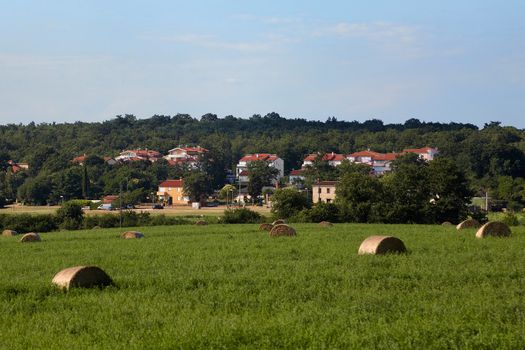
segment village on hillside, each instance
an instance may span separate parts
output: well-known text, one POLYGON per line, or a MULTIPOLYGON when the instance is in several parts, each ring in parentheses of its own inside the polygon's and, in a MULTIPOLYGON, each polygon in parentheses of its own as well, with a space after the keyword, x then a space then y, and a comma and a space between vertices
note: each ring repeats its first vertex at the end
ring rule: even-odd
MULTIPOLYGON (((329 203, 334 200, 337 184, 336 179, 324 180, 318 180, 308 186, 305 186, 306 172, 313 167, 316 161, 324 162, 330 166, 336 168, 346 161, 351 163, 364 165, 369 167, 369 175, 374 176, 383 175, 391 170, 391 163, 400 156, 409 153, 417 154, 420 159, 427 161, 433 160, 439 152, 438 148, 428 147, 405 149, 400 152, 382 153, 369 150, 365 150, 349 154, 329 153, 313 153, 305 156, 301 167, 285 174, 285 160, 276 154, 262 153, 246 154, 238 160, 234 172, 224 169, 224 184, 234 186, 236 195, 227 199, 239 204, 254 201, 248 190, 250 179, 249 166, 254 162, 263 162, 269 167, 276 170, 269 183, 265 183, 263 189, 266 193, 281 186, 293 187, 311 194, 312 203, 323 202, 329 203)), ((161 159, 166 160, 170 167, 180 166, 190 170, 199 171, 202 159, 209 150, 199 146, 179 146, 170 150, 164 155, 155 150, 147 149, 133 149, 125 150, 115 157, 102 157, 108 165, 125 164, 131 162, 143 161, 154 163, 161 159)), ((191 200, 184 190, 184 178, 176 179, 159 179, 159 185, 155 200, 165 206, 184 206, 191 205, 191 200)), ((84 154, 74 158, 72 162, 82 166, 88 156, 84 154)), ((102 199, 104 203, 111 203, 118 195, 112 194, 106 196, 102 199)))

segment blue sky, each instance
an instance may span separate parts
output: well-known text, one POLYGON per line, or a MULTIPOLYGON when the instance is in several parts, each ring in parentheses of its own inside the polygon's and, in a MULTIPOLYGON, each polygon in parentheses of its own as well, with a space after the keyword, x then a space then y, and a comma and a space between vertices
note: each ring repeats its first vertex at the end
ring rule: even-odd
POLYGON ((345 120, 381 119, 387 123, 402 122, 412 117, 427 121, 486 123, 493 120, 525 129, 525 1, 448 0, 436 1, 285 1, 117 1, 83 0, 15 1, 0 0, 0 123, 99 121, 129 112, 143 118, 158 114, 189 113, 196 118, 208 112, 243 117, 275 111, 283 116, 322 120, 332 116, 345 120))

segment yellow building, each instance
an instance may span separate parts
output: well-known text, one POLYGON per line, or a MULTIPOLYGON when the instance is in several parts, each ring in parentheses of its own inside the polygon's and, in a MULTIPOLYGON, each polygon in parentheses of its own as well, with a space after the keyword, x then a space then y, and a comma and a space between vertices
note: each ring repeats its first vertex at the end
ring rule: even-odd
POLYGON ((183 187, 183 180, 181 179, 179 180, 167 180, 161 183, 158 190, 157 195, 160 201, 167 205, 188 205, 190 201, 189 197, 184 194, 183 187))
POLYGON ((320 181, 312 184, 312 199, 313 203, 323 202, 328 203, 334 202, 336 195, 336 189, 337 181, 320 181))

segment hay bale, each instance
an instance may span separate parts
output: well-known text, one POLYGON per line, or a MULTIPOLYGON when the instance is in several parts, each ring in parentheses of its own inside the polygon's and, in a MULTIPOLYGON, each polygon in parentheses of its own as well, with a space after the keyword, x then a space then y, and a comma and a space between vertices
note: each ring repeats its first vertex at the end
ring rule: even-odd
POLYGON ((322 221, 318 223, 318 226, 323 227, 331 227, 334 225, 331 222, 327 221, 322 221))
POLYGON ((451 226, 454 224, 450 223, 452 222, 446 221, 442 223, 441 226, 451 226))
POLYGON ((406 248, 403 242, 399 239, 395 237, 389 236, 382 236, 374 235, 376 236, 371 236, 365 239, 361 244, 358 251, 359 255, 371 254, 375 255, 391 253, 402 253, 406 252, 406 248))
POLYGON ((465 220, 456 226, 456 229, 459 230, 471 228, 478 228, 481 226, 479 222, 477 220, 473 219, 468 219, 466 220, 465 220))
POLYGON ((291 227, 285 224, 280 224, 273 226, 273 227, 269 233, 271 237, 290 236, 296 236, 296 230, 291 227))
POLYGON ((92 229, 97 230, 101 228, 100 226, 96 226, 92 227, 92 229))
POLYGON ((200 221, 195 222, 195 225, 202 226, 208 225, 208 223, 207 222, 203 220, 198 220, 200 221))
POLYGON ((120 235, 121 238, 126 239, 137 239, 142 238, 145 236, 141 233, 136 231, 126 231, 120 235))
POLYGON ((2 236, 7 237, 12 237, 18 235, 18 233, 16 231, 8 229, 4 230, 3 229, 2 236))
POLYGON ((268 231, 269 233, 272 229, 273 227, 273 225, 268 223, 264 223, 259 226, 259 230, 264 231, 268 231))
POLYGON ((508 237, 511 235, 511 231, 509 227, 505 223, 501 222, 488 222, 479 229, 476 234, 476 238, 484 238, 489 236, 498 237, 508 237))
POLYGON ((31 232, 23 235, 20 241, 21 242, 40 242, 41 240, 41 238, 38 233, 35 233, 31 232))
POLYGON ((275 220, 272 224, 274 226, 282 224, 286 224, 286 221, 283 219, 277 219, 279 220, 275 220))
POLYGON ((59 288, 67 290, 74 287, 90 288, 95 287, 112 285, 113 283, 112 279, 101 269, 95 266, 78 266, 67 268, 57 273, 53 278, 52 283, 58 286, 59 288))

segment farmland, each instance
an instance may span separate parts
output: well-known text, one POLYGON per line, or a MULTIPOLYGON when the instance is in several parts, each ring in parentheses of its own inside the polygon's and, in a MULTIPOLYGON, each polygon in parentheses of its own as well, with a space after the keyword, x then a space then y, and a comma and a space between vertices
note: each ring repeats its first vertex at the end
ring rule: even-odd
POLYGON ((322 348, 416 349, 429 348, 525 348, 525 226, 515 227, 511 239, 474 239, 475 229, 458 232, 452 226, 338 224, 330 228, 320 228, 313 224, 296 224, 298 237, 271 239, 255 225, 166 226, 139 229, 146 237, 139 240, 120 240, 118 228, 41 234, 43 243, 21 244, 16 237, 0 237, 0 321, 1 347, 6 349, 51 348, 171 349, 176 348, 322 348), (77 289, 66 293, 56 290, 50 283, 55 273, 64 268, 78 265, 98 265, 114 279, 116 286, 103 289, 77 289), (404 255, 358 256, 357 250, 362 240, 371 234, 392 234, 402 239, 410 252, 404 255))

